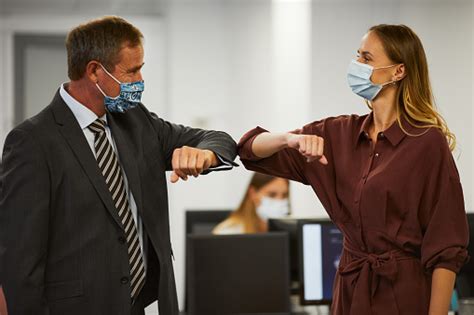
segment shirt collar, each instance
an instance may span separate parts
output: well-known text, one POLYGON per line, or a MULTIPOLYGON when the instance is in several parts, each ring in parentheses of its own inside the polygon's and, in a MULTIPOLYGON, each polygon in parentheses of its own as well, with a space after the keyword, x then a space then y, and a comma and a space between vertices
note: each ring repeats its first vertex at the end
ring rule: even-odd
MULTIPOLYGON (((403 127, 403 130, 400 126, 397 120, 387 129, 379 133, 379 137, 385 137, 393 146, 397 146, 403 139, 406 135, 405 131, 409 133, 414 129, 408 122, 403 115, 400 117, 400 121, 403 127)), ((355 145, 359 143, 361 139, 369 139, 369 128, 373 120, 373 112, 372 112, 366 116, 361 125, 357 134, 355 145)))
MULTIPOLYGON (((93 122, 98 118, 97 115, 84 105, 75 99, 66 91, 67 83, 63 83, 60 88, 60 95, 66 104, 72 112, 79 124, 82 130, 86 128, 93 122)), ((107 119, 106 114, 99 118, 103 120, 107 123, 107 119)))

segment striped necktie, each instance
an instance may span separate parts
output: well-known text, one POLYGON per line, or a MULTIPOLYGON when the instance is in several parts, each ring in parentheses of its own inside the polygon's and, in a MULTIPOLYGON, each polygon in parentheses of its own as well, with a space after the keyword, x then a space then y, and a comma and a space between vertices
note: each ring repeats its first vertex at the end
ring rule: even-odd
POLYGON ((128 252, 130 268, 130 276, 131 298, 135 300, 145 282, 145 268, 136 225, 133 218, 126 191, 121 169, 116 155, 107 137, 105 129, 105 123, 102 119, 97 119, 87 127, 94 133, 95 138, 94 142, 97 162, 110 192, 125 232, 128 248, 128 252))

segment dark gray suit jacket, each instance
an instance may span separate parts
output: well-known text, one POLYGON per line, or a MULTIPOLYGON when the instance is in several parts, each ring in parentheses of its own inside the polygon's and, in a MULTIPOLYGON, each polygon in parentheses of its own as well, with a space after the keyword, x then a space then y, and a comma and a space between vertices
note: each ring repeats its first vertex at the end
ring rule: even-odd
MULTIPOLYGON (((125 235, 108 189, 92 152, 75 117, 57 92, 52 103, 36 116, 25 121, 9 133, 5 143, 0 173, 0 274, 9 309, 9 315, 130 315, 132 311, 129 282, 129 267, 125 235)), ((144 227, 144 243, 147 253, 147 281, 136 303, 140 309, 158 299, 160 315, 178 315, 178 307, 172 261, 166 180, 165 171, 170 170, 173 150, 184 145, 211 150, 226 161, 232 162, 236 155, 236 144, 227 133, 189 128, 164 121, 141 105, 125 114, 108 114, 108 121, 144 227)))

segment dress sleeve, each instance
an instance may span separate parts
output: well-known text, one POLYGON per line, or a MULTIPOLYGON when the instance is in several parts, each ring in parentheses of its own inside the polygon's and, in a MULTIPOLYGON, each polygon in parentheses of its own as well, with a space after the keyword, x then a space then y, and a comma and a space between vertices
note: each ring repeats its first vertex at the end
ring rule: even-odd
POLYGON ((314 173, 317 177, 325 178, 327 174, 335 166, 332 160, 331 145, 327 136, 329 119, 324 120, 317 121, 304 126, 303 128, 292 131, 290 133, 299 134, 317 135, 324 139, 324 154, 328 160, 328 165, 323 165, 318 161, 308 162, 297 150, 289 148, 283 149, 269 157, 261 159, 254 154, 252 150, 252 146, 253 142, 258 135, 268 131, 260 127, 251 130, 242 137, 238 145, 238 153, 242 162, 247 169, 274 176, 281 177, 300 182, 306 185, 312 184, 309 179, 314 173), (326 174, 323 176, 318 176, 321 172, 326 174))
POLYGON ((437 268, 445 268, 457 273, 468 259, 467 246, 469 239, 468 225, 465 210, 463 194, 459 176, 453 157, 448 147, 447 143, 443 137, 442 142, 430 158, 433 162, 429 172, 428 179, 425 189, 425 195, 423 199, 424 206, 422 206, 420 216, 423 234, 423 238, 421 250, 421 257, 423 266, 430 272, 437 268))
POLYGON ((285 178, 303 183, 307 185, 308 183, 304 173, 304 158, 296 150, 290 149, 284 149, 267 158, 261 159, 254 154, 252 150, 252 146, 255 139, 260 134, 268 131, 260 127, 256 127, 245 134, 241 139, 238 145, 238 153, 242 162, 247 169, 274 176, 285 178))

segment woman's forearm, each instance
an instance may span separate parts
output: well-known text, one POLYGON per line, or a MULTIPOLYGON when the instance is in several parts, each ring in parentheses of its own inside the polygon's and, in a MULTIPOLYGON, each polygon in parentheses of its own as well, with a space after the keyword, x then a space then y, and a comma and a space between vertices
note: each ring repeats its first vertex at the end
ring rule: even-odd
POLYGON ((306 158, 307 162, 311 162, 317 159, 321 163, 327 166, 328 162, 324 154, 324 139, 315 135, 306 135, 287 133, 272 133, 266 132, 258 135, 254 140, 252 144, 252 150, 255 155, 260 158, 265 158, 270 156, 285 148, 291 148, 299 151, 300 154, 306 158))
POLYGON ((252 146, 252 150, 255 155, 261 158, 266 158, 287 147, 288 145, 288 133, 272 133, 266 132, 258 135, 254 140, 252 146))
POLYGON ((450 304, 454 286, 456 275, 453 271, 447 269, 441 268, 436 268, 433 272, 432 276, 431 295, 430 304, 429 315, 446 315, 448 312, 450 304))

